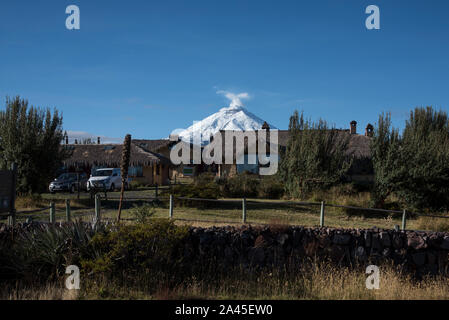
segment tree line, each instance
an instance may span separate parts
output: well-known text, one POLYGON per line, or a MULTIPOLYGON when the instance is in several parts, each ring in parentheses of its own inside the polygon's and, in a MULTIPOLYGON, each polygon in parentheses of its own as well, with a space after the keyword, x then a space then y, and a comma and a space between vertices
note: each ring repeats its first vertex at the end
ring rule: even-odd
MULTIPOLYGON (((379 115, 370 144, 371 158, 374 174, 374 183, 371 189, 374 206, 382 207, 389 196, 396 196, 406 205, 416 209, 427 209, 438 211, 449 209, 449 117, 445 111, 435 110, 431 107, 418 107, 411 111, 402 131, 393 127, 390 113, 383 113, 379 115)), ((30 106, 27 100, 16 97, 6 99, 6 108, 0 112, 0 169, 6 169, 14 162, 18 167, 18 176, 17 191, 21 193, 36 193, 43 192, 56 173, 62 166, 63 161, 70 156, 70 151, 60 146, 65 136, 62 129, 63 117, 56 109, 42 108, 30 106)), ((281 152, 281 162, 278 174, 284 183, 285 192, 292 197, 301 198, 316 190, 326 190, 333 186, 345 183, 354 160, 348 153, 350 135, 341 130, 336 129, 324 120, 313 121, 296 112, 290 117, 288 146, 281 152)))
POLYGON ((49 181, 53 180, 55 173, 62 167, 62 161, 69 156, 69 151, 61 147, 61 143, 63 139, 62 125, 63 121, 62 115, 55 109, 52 111, 48 108, 43 109, 29 105, 28 101, 16 96, 14 99, 7 98, 5 110, 0 111, 0 169, 9 169, 12 163, 16 163, 18 171, 17 186, 17 191, 22 194, 43 192, 47 188, 49 181))
MULTIPOLYGON (((429 209, 433 211, 449 211, 449 120, 447 112, 429 107, 418 107, 411 111, 402 131, 392 126, 390 113, 380 114, 370 143, 371 159, 374 171, 374 183, 371 189, 373 205, 381 208, 389 196, 396 196, 406 206, 416 209, 429 209)), ((282 153, 279 174, 285 184, 285 190, 291 197, 302 197, 316 190, 325 190, 331 187, 345 182, 353 160, 347 151, 350 135, 337 130, 322 119, 316 122, 306 119, 296 111, 290 119, 289 129, 290 137, 287 147, 282 153)))

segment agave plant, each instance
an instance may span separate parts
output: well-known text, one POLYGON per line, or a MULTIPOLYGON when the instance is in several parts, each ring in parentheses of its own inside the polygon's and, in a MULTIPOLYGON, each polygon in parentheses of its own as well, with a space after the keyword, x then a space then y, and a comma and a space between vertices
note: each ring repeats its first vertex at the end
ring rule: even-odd
POLYGON ((91 256, 95 257, 96 253, 91 251, 88 244, 94 235, 99 232, 106 232, 108 225, 99 223, 93 225, 79 221, 71 223, 59 224, 34 224, 30 227, 24 228, 18 232, 10 248, 0 247, 2 255, 2 269, 9 273, 15 274, 18 276, 36 276, 43 281, 45 277, 58 277, 60 273, 67 266, 73 264, 77 264, 83 256, 91 256))

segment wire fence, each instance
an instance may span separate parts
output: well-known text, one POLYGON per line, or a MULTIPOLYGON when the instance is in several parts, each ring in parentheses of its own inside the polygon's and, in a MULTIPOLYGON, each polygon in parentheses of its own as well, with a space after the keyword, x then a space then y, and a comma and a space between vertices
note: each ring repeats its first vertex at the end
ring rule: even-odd
MULTIPOLYGON (((406 231, 407 221, 410 217, 423 217, 448 219, 449 216, 423 214, 405 210, 393 210, 342 205, 323 202, 285 201, 270 201, 266 199, 249 200, 245 198, 239 199, 215 199, 168 196, 170 197, 161 197, 156 193, 154 197, 142 197, 131 195, 123 198, 123 202, 128 204, 151 203, 161 206, 168 203, 168 218, 183 221, 189 221, 209 223, 216 223, 267 224, 269 216, 256 217, 258 208, 279 208, 283 206, 287 208, 288 217, 303 217, 299 215, 295 216, 296 212, 304 213, 306 212, 315 216, 321 227, 327 226, 326 221, 326 213, 329 208, 336 208, 402 215, 401 229, 406 231), (186 217, 181 210, 175 209, 175 204, 179 207, 185 206, 188 201, 191 207, 196 208, 191 203, 212 204, 223 209, 219 215, 215 210, 208 214, 206 209, 211 207, 206 207, 194 214, 186 217)), ((15 217, 35 221, 43 222, 70 221, 74 219, 87 217, 92 220, 115 220, 109 217, 102 217, 101 210, 118 209, 110 203, 118 203, 121 197, 109 197, 99 194, 95 195, 95 208, 72 208, 69 200, 65 199, 66 205, 64 209, 56 209, 55 202, 51 201, 50 206, 33 210, 15 212, 15 217), (48 211, 48 215, 43 213, 48 211)), ((132 221, 136 218, 123 218, 124 221, 132 221)))

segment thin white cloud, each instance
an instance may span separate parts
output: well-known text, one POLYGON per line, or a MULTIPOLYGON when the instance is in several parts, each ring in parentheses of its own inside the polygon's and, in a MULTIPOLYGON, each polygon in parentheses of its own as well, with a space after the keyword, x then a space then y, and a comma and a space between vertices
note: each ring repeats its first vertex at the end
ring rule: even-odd
POLYGON ((228 91, 220 90, 215 93, 223 95, 231 101, 230 106, 231 107, 241 107, 243 106, 242 99, 249 99, 250 97, 250 95, 249 94, 245 92, 237 94, 228 91))

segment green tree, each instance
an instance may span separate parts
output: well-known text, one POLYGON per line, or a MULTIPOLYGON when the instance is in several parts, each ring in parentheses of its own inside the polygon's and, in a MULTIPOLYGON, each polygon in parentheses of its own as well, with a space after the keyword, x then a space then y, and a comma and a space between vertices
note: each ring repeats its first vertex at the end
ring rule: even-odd
POLYGON ((33 107, 28 105, 28 101, 16 97, 12 99, 7 98, 5 111, 0 111, 0 158, 3 160, 1 165, 5 167, 14 162, 18 165, 18 177, 17 190, 21 193, 29 193, 40 192, 46 189, 49 182, 54 176, 55 173, 61 166, 62 161, 69 156, 68 151, 60 145, 63 138, 62 125, 63 119, 55 108, 53 115, 50 110, 33 107))
POLYGON ((304 197, 310 192, 315 190, 324 189, 341 182, 351 166, 352 162, 346 154, 349 141, 349 134, 329 126, 326 121, 321 119, 317 122, 305 120, 302 112, 300 116, 296 110, 290 119, 289 128, 289 140, 286 149, 281 155, 281 163, 279 173, 282 179, 285 183, 285 190, 291 197, 304 197))
POLYGON ((405 181, 407 169, 404 165, 401 143, 398 129, 392 128, 391 113, 382 113, 379 117, 377 126, 374 131, 373 139, 371 141, 371 149, 375 179, 373 191, 373 198, 376 207, 383 207, 385 201, 387 197, 401 188, 405 181))
POLYGON ((381 114, 372 142, 373 162, 375 174, 375 185, 374 192, 377 203, 380 206, 389 195, 394 194, 402 200, 403 204, 415 209, 429 209, 433 211, 448 210, 449 206, 449 121, 447 113, 443 111, 435 111, 432 107, 420 108, 411 111, 410 116, 405 125, 402 136, 400 136, 398 130, 391 127, 390 114, 381 114))

